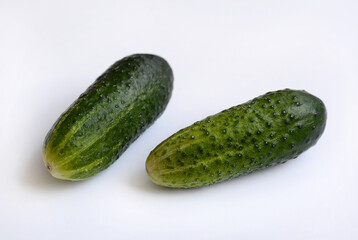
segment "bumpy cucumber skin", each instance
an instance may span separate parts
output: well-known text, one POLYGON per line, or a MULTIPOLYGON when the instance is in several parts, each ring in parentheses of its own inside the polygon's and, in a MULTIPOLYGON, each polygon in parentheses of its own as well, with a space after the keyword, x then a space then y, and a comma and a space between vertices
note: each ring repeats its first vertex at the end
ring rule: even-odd
POLYGON ((324 103, 318 98, 304 91, 286 89, 265 94, 241 105, 236 106, 209 117, 177 132, 157 146, 149 155, 146 162, 146 172, 153 182, 159 185, 172 188, 193 188, 212 184, 230 179, 285 162, 296 157, 315 144, 322 134, 325 128, 327 115, 324 103))
POLYGON ((95 81, 59 118, 46 136, 43 149, 43 160, 52 175, 57 178, 76 181, 86 179, 108 168, 127 148, 135 139, 159 117, 166 107, 170 99, 173 87, 173 73, 168 63, 162 58, 154 55, 144 54, 137 54, 126 57, 116 62, 95 81))

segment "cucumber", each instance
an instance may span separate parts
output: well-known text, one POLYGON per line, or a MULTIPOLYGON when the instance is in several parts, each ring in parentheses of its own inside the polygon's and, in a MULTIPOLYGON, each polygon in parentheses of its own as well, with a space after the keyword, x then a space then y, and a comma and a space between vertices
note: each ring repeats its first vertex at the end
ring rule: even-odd
POLYGON ((146 162, 146 172, 153 182, 159 185, 172 188, 188 188, 205 186, 244 175, 272 166, 283 163, 296 157, 315 144, 324 131, 326 123, 326 109, 324 103, 318 98, 304 91, 286 89, 265 94, 241 105, 235 106, 207 118, 177 132, 158 145, 149 155, 146 162))
POLYGON ((173 73, 167 62, 162 58, 154 55, 144 54, 137 54, 126 57, 115 63, 96 80, 57 120, 45 138, 43 149, 43 160, 52 175, 56 178, 75 181, 86 179, 106 169, 123 153, 134 140, 158 118, 167 106, 173 89, 173 73))

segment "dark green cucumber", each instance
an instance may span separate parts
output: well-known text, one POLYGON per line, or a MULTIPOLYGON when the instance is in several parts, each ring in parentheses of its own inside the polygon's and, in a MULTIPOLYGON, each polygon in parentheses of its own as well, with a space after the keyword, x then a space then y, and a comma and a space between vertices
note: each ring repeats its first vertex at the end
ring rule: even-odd
POLYGON ((171 68, 165 60, 158 56, 146 54, 139 54, 129 56, 115 63, 96 80, 60 117, 46 136, 43 151, 43 159, 48 169, 54 177, 69 180, 79 180, 86 179, 102 171, 111 165, 143 131, 155 121, 165 109, 171 96, 173 85, 173 74, 171 68))
POLYGON ((157 146, 149 155, 146 162, 146 169, 149 176, 154 183, 162 186, 174 188, 187 188, 204 186, 236 177, 285 162, 296 157, 315 144, 322 134, 326 123, 326 109, 322 101, 316 97, 304 91, 298 91, 285 89, 260 96, 246 103, 231 108, 209 117, 177 132, 157 146))

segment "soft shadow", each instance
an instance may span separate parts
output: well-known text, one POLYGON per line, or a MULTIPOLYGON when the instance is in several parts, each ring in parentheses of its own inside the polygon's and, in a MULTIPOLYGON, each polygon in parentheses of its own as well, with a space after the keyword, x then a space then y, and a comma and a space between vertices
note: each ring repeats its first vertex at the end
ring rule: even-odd
POLYGON ((132 177, 129 182, 132 186, 141 191, 144 191, 149 193, 160 194, 168 194, 177 193, 183 191, 183 189, 173 189, 159 186, 155 184, 150 180, 145 171, 136 171, 136 173, 132 174, 132 177))
POLYGON ((38 147, 29 160, 24 173, 23 180, 24 184, 34 188, 45 190, 59 190, 71 188, 80 186, 82 182, 74 182, 57 179, 51 176, 51 175, 45 166, 42 159, 42 151, 41 147, 38 147))

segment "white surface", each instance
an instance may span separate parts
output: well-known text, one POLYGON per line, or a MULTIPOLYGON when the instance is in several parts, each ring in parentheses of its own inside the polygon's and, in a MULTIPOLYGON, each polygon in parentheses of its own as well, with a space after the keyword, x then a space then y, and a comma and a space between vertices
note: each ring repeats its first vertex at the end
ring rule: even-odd
POLYGON ((67 1, 0 1, 0 144, 1 148, 0 201, 0 239, 252 239, 357 239, 358 231, 357 185, 358 181, 357 146, 358 34, 358 1, 301 1, 248 1, 67 1), (328 111, 328 120, 326 129, 318 144, 295 160, 277 167, 227 182, 195 190, 170 190, 158 187, 151 183, 145 172, 145 160, 151 149, 173 133, 197 120, 270 91, 285 88, 305 89, 325 101, 328 111), (172 98, 164 114, 109 169, 88 181, 73 183, 53 179, 42 164, 41 148, 45 135, 59 115, 108 67, 117 60, 134 53, 155 53, 167 59, 175 72, 175 86, 172 98))

